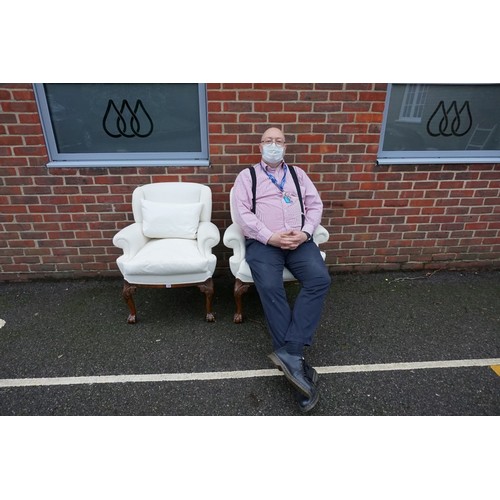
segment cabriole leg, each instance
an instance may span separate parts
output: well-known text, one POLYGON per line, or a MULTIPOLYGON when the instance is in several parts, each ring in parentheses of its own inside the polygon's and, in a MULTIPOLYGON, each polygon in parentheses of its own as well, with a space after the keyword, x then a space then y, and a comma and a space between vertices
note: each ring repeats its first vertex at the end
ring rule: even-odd
POLYGON ((215 322, 215 316, 212 310, 212 302, 214 294, 214 287, 212 278, 208 278, 203 284, 199 284, 198 286, 201 292, 205 294, 206 318, 205 318, 207 322, 215 322))
POLYGON ((136 290, 137 287, 125 281, 124 284, 122 294, 123 297, 128 306, 130 313, 127 319, 128 324, 133 324, 137 322, 136 315, 136 309, 135 304, 133 298, 133 294, 136 290))
POLYGON ((234 287, 234 297, 236 305, 236 311, 234 315, 233 322, 236 323, 243 323, 242 304, 242 295, 247 292, 250 287, 250 284, 243 283, 240 279, 236 279, 234 287))

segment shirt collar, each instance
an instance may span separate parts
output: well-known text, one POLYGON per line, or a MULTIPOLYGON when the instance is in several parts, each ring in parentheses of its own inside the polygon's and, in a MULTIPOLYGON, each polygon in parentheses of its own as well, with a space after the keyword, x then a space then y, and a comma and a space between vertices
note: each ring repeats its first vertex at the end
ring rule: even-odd
POLYGON ((274 172, 272 173, 279 171, 279 169, 283 168, 284 163, 285 163, 283 159, 280 164, 278 166, 274 167, 269 166, 265 161, 261 159, 261 164, 264 168, 265 170, 269 172, 274 172))

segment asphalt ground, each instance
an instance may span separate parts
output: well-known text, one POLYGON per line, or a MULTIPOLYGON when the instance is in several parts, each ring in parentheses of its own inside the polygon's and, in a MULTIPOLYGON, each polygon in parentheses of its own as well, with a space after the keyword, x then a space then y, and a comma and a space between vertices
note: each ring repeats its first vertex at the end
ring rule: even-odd
MULTIPOLYGON (((139 321, 134 325, 126 324, 127 308, 121 297, 121 280, 86 280, 0 284, 0 318, 6 323, 0 330, 0 415, 272 415, 277 416, 300 415, 287 381, 268 359, 271 347, 259 299, 254 287, 244 296, 244 324, 233 324, 232 281, 224 276, 215 280, 215 323, 204 322, 204 297, 196 287, 172 289, 138 289, 135 295, 139 321), (30 386, 17 386, 25 379, 33 379, 30 386), (118 378, 106 384, 105 375, 118 378), (83 382, 79 377, 94 377, 83 382)), ((446 272, 428 273, 390 273, 335 275, 314 344, 307 352, 307 359, 320 373, 321 398, 312 415, 500 415, 500 377, 491 366, 500 365, 500 272, 446 272), (441 363, 478 361, 481 366, 446 366, 441 363), (436 368, 421 367, 424 362, 437 363, 436 368)), ((299 286, 291 283, 287 287, 292 303, 299 286)))
MULTIPOLYGON (((401 419, 359 419, 355 417, 467 417, 494 417, 500 415, 500 271, 464 272, 439 271, 430 273, 335 274, 314 345, 306 352, 307 359, 320 372, 320 401, 311 413, 300 414, 287 381, 268 359, 271 346, 258 296, 253 287, 244 297, 244 324, 233 324, 232 280, 225 275, 215 278, 215 323, 204 322, 204 297, 197 288, 159 289, 138 289, 135 296, 138 313, 137 325, 126 324, 128 310, 121 297, 121 279, 109 279, 0 283, 0 389, 0 416, 49 416, 187 416, 189 432, 179 420, 120 419, 117 427, 107 419, 91 422, 91 434, 121 450, 125 442, 137 444, 132 429, 151 439, 146 429, 155 429, 154 442, 163 442, 181 457, 181 463, 210 457, 200 452, 193 459, 193 439, 214 451, 223 442, 235 456, 242 451, 237 442, 264 456, 259 461, 276 468, 271 445, 277 435, 301 432, 309 442, 303 458, 310 462, 312 449, 327 452, 334 464, 340 443, 348 457, 355 447, 359 454, 351 462, 376 452, 366 446, 375 438, 377 454, 389 443, 397 448, 402 441, 418 448, 421 442, 445 440, 449 447, 486 443, 490 450, 498 440, 498 430, 493 430, 490 419, 459 420, 458 427, 441 418, 420 430, 420 421, 401 419), (195 417, 298 417, 294 419, 236 419, 236 432, 225 418, 191 419, 195 417), (249 441, 255 427, 258 437, 249 441)), ((55 437, 62 421, 41 419, 41 432, 29 419, 2 419, 3 437, 10 433, 12 454, 20 453, 16 436, 23 435, 52 447, 56 442, 62 452, 66 445, 55 437)), ((299 286, 290 284, 286 286, 292 303, 299 286)), ((74 419, 65 434, 75 440, 74 419)), ((207 487, 216 485, 213 474, 204 477, 207 487)), ((79 446, 86 449, 87 437, 79 446)), ((93 453, 93 460, 104 460, 93 453)), ((281 450, 290 449, 282 443, 281 450)))

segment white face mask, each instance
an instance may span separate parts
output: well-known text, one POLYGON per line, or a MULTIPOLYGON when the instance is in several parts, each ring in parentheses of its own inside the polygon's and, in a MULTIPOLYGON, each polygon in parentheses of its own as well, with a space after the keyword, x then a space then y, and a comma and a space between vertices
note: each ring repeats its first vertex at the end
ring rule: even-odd
POLYGON ((274 164, 282 161, 284 156, 284 146, 279 146, 274 143, 271 144, 262 146, 262 157, 265 162, 274 164))

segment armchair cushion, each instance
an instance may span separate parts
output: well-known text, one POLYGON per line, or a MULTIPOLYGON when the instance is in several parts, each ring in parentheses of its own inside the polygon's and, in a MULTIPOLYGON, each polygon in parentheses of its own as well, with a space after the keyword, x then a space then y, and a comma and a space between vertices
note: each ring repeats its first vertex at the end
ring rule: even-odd
POLYGON ((143 225, 143 234, 149 238, 178 238, 195 239, 199 224, 202 207, 202 203, 165 203, 152 201, 144 199, 141 201, 143 225))
POLYGON ((168 276, 172 274, 178 275, 206 273, 208 278, 212 269, 210 269, 210 259, 203 256, 199 253, 197 242, 185 239, 152 239, 130 260, 122 263, 124 275, 151 275, 168 276))

